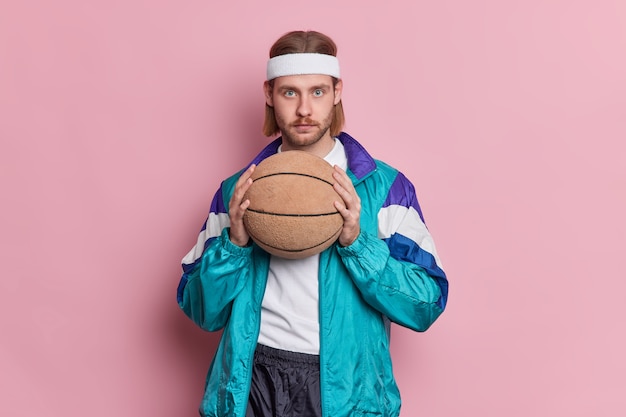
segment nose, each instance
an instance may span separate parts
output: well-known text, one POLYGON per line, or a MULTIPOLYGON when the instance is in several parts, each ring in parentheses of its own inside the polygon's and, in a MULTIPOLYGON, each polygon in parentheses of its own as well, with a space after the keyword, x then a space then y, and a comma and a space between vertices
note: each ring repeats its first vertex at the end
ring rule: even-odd
POLYGON ((311 106, 311 104, 307 97, 301 97, 299 103, 298 102, 297 112, 298 116, 302 117, 306 117, 310 116, 312 111, 311 106))

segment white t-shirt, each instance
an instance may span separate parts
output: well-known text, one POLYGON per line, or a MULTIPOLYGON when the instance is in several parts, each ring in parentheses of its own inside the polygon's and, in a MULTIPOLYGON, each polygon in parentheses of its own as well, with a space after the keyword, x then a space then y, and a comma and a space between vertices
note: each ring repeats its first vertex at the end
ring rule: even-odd
MULTIPOLYGON (((271 256, 266 289, 262 303, 260 332, 258 343, 275 348, 289 351, 313 354, 319 354, 319 332, 318 285, 319 254, 305 258, 292 260, 271 256)), ((343 169, 347 170, 347 160, 344 148, 340 141, 335 139, 335 146, 324 159, 332 165, 337 165, 343 169)))

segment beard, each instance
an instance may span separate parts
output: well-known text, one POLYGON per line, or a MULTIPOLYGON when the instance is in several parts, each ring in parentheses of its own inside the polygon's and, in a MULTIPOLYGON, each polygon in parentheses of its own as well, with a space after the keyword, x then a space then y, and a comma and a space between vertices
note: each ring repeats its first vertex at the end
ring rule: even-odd
POLYGON ((334 118, 334 112, 335 108, 333 107, 321 122, 317 122, 309 118, 302 118, 290 123, 276 116, 276 120, 282 136, 282 140, 294 147, 300 147, 312 145, 320 141, 326 134, 329 130, 334 118), (310 132, 302 133, 297 132, 296 126, 299 124, 305 124, 313 126, 313 128, 310 132))

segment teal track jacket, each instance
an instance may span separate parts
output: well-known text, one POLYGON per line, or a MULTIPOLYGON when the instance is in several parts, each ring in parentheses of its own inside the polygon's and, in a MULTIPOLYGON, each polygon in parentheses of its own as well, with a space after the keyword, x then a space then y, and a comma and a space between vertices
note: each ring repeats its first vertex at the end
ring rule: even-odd
MULTIPOLYGON (((361 199, 361 234, 351 246, 344 247, 334 244, 319 255, 320 380, 323 417, 373 416, 390 417, 399 415, 401 399, 393 374, 389 347, 391 322, 420 332, 428 329, 444 310, 448 292, 448 282, 436 252, 432 238, 425 225, 413 186, 405 176, 385 163, 373 159, 357 141, 344 132, 337 137, 343 143, 348 159, 348 173, 361 199)), ((214 197, 209 215, 199 235, 197 244, 183 260, 183 274, 178 289, 178 303, 186 315, 206 331, 222 331, 221 339, 207 377, 205 394, 200 407, 200 415, 215 417, 240 417, 245 415, 251 379, 253 356, 259 334, 261 305, 265 289, 270 256, 257 246, 238 247, 229 240, 228 204, 242 170, 224 181, 214 197)), ((256 163, 277 152, 280 138, 267 146, 251 163, 256 163)))

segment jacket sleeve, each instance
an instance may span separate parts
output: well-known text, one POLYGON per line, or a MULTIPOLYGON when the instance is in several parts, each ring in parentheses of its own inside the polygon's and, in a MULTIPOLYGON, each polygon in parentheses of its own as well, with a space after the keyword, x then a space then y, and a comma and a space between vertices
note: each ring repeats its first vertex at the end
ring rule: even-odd
POLYGON ((199 235, 195 247, 183 258, 182 265, 183 273, 177 290, 177 300, 180 307, 196 324, 208 331, 216 331, 224 327, 229 317, 233 300, 245 285, 251 261, 252 247, 240 247, 232 243, 229 238, 229 228, 230 222, 224 203, 222 185, 214 197, 209 215, 199 235))
POLYGON ((394 322, 417 331, 426 331, 445 309, 448 293, 448 282, 436 252, 433 240, 425 224, 412 184, 400 172, 390 189, 386 200, 378 214, 378 237, 364 230, 352 245, 338 249, 344 263, 357 287, 367 303, 394 322))

